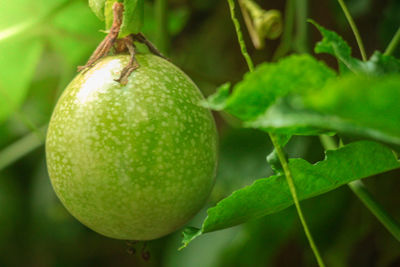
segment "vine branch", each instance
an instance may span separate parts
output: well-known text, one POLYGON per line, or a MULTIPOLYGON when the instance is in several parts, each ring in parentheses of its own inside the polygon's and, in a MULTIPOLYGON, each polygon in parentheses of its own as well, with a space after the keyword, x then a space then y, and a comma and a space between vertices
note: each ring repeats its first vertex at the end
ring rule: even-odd
POLYGON ((363 42, 358 29, 347 7, 343 0, 338 0, 339 3, 346 17, 355 36, 357 43, 359 47, 360 51, 363 61, 367 61, 367 58, 363 42))
POLYGON ((255 70, 254 69, 254 64, 248 53, 245 42, 244 41, 243 35, 240 28, 240 24, 235 14, 235 5, 233 1, 234 0, 228 0, 228 3, 230 8, 231 18, 234 24, 238 40, 241 50, 242 54, 246 61, 249 69, 251 71, 255 70))
POLYGON ((119 34, 123 19, 124 6, 123 3, 115 2, 113 5, 113 23, 111 28, 109 32, 105 38, 99 45, 89 59, 87 63, 83 66, 78 66, 78 72, 79 72, 91 66, 100 59, 107 55, 113 46, 117 39, 119 34))
MULTIPOLYGON (((348 184, 349 187, 353 192, 364 204, 371 212, 384 226, 399 242, 400 240, 400 225, 384 208, 370 193, 361 180, 356 180, 348 184)), ((338 146, 333 138, 329 136, 325 135, 321 135, 320 138, 321 143, 325 150, 334 150, 338 148, 338 146)))
POLYGON ((269 135, 274 147, 276 151, 280 162, 284 171, 285 176, 292 196, 297 212, 303 227, 311 248, 313 251, 318 263, 321 267, 325 265, 320 254, 318 249, 315 243, 306 221, 300 205, 297 193, 291 172, 289 166, 288 162, 285 156, 283 149, 279 144, 276 136, 270 133, 269 135))
POLYGON ((384 53, 384 55, 391 55, 393 53, 397 46, 400 42, 400 26, 399 28, 395 34, 384 53))
MULTIPOLYGON (((269 136, 276 150, 281 164, 283 168, 290 191, 295 204, 296 208, 298 214, 311 248, 315 256, 320 267, 324 267, 325 265, 320 254, 309 229, 302 211, 298 198, 297 193, 289 166, 282 148, 277 139, 276 135, 272 133, 269 133, 269 136)), ((227 0, 230 8, 231 16, 233 22, 235 27, 242 53, 246 60, 248 64, 251 73, 254 69, 254 65, 252 60, 250 56, 248 55, 246 45, 243 38, 239 23, 236 17, 235 12, 235 5, 233 0, 227 0)))

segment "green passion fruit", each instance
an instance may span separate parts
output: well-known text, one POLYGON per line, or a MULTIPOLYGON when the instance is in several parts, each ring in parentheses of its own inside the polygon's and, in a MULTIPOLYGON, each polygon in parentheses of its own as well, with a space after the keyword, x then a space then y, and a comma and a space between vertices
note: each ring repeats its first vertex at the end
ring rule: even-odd
POLYGON ((152 240, 168 234, 180 228, 201 209, 207 199, 214 184, 217 158, 217 132, 211 112, 198 104, 204 97, 190 78, 169 61, 150 54, 140 54, 136 56, 140 67, 131 74, 126 85, 116 82, 123 68, 128 64, 129 55, 110 56, 102 59, 91 68, 81 73, 70 83, 57 103, 50 122, 46 142, 46 155, 48 169, 52 185, 58 197, 70 213, 86 226, 99 233, 108 237, 127 240, 152 240))

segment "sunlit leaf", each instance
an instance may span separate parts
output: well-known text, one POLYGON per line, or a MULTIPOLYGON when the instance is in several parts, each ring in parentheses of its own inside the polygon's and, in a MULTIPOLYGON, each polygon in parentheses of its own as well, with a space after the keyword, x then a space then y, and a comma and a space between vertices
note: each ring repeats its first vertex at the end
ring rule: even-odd
POLYGON ((27 93, 28 88, 41 55, 43 47, 43 40, 39 39, 35 33, 40 32, 48 22, 50 15, 55 15, 65 7, 69 5, 69 1, 65 0, 39 0, 35 1, 21 0, 13 1, 0 1, 0 52, 0 91, 0 122, 4 121, 11 114, 21 105, 27 93))
POLYGON ((21 104, 27 94, 30 82, 34 74, 36 66, 41 56, 43 45, 40 39, 16 41, 13 39, 5 42, 0 42, 0 68, 0 123, 9 117, 21 104))
POLYGON ((68 2, 68 0, 38 0, 34 1, 24 0, 16 0, 10 1, 2 0, 0 3, 0 32, 5 29, 37 19, 47 15, 52 11, 64 4, 68 2))
POLYGON ((79 1, 70 5, 52 19, 51 24, 54 30, 50 36, 48 36, 53 49, 57 51, 69 68, 75 68, 79 65, 83 65, 98 44, 105 35, 99 31, 102 27, 102 23, 96 18, 84 2, 79 1), (71 18, 75 18, 72 21, 71 18))
POLYGON ((107 0, 89 0, 89 5, 92 10, 97 17, 101 20, 104 20, 104 11, 105 1, 107 0))

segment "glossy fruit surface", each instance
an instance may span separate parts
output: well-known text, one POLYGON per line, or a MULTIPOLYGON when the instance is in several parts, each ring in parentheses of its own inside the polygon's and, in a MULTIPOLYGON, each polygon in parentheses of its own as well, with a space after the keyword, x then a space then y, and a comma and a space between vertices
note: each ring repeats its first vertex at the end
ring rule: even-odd
POLYGON ((210 112, 197 104, 204 97, 194 83, 179 69, 171 63, 161 58, 149 54, 136 56, 141 67, 130 75, 128 83, 125 87, 114 80, 119 78, 122 68, 128 63, 129 57, 125 55, 112 56, 103 59, 90 69, 78 75, 67 87, 54 110, 47 134, 46 151, 48 170, 54 190, 62 202, 72 215, 84 224, 95 231, 109 237, 128 240, 151 240, 165 235, 183 226, 204 204, 214 183, 217 153, 217 136, 214 121, 210 112))

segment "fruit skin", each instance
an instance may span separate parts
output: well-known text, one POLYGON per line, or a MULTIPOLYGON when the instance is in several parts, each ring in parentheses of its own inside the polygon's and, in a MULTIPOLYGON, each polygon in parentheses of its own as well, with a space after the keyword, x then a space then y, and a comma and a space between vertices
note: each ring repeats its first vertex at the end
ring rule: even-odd
POLYGON ((153 55, 145 54, 136 56, 141 67, 130 75, 128 84, 124 86, 115 81, 123 68, 128 63, 129 55, 119 55, 104 58, 89 70, 78 75, 68 86, 59 100, 52 116, 47 134, 46 147, 46 155, 49 174, 54 190, 64 205, 74 217, 93 230, 108 237, 127 240, 152 240, 170 233, 184 225, 204 204, 214 184, 217 154, 217 135, 214 121, 210 112, 197 104, 203 97, 194 82, 172 63, 153 55))

